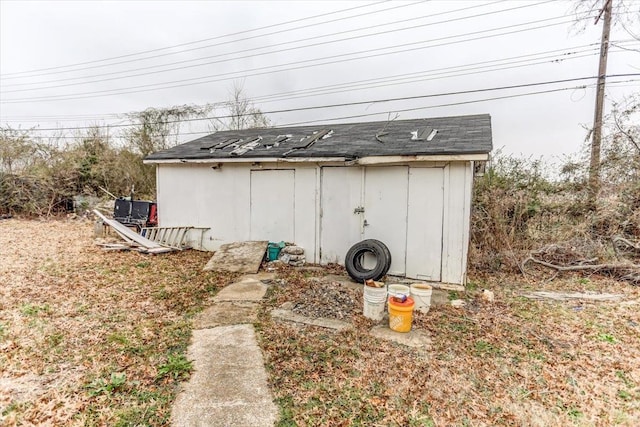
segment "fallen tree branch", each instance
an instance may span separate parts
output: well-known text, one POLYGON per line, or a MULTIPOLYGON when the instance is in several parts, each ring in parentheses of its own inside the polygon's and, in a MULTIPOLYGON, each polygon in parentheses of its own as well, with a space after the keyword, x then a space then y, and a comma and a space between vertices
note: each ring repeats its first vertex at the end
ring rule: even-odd
POLYGON ((603 270, 618 269, 623 268, 627 269, 632 268, 640 268, 640 265, 632 264, 617 264, 613 263, 601 264, 586 264, 563 266, 554 264, 537 259, 532 256, 530 256, 523 262, 523 266, 525 266, 527 262, 533 262, 542 266, 556 270, 560 272, 567 271, 573 271, 590 270, 594 271, 603 270))
POLYGON ((640 242, 635 243, 627 239, 620 236, 612 236, 612 243, 615 254, 618 259, 624 259, 622 252, 629 252, 640 253, 640 242))
POLYGON ((624 298, 624 294, 614 294, 604 293, 600 294, 596 293, 563 292, 552 292, 539 291, 522 294, 523 297, 530 299, 542 300, 546 299, 559 301, 578 300, 605 301, 619 301, 624 298))
POLYGON ((533 255, 529 255, 521 264, 521 270, 526 271, 527 265, 531 263, 553 270, 554 274, 547 280, 552 282, 561 272, 580 271, 602 272, 611 274, 617 272, 616 276, 625 280, 630 281, 634 284, 640 284, 640 265, 631 263, 621 264, 612 263, 594 264, 566 265, 568 266, 559 265, 537 259, 533 255))

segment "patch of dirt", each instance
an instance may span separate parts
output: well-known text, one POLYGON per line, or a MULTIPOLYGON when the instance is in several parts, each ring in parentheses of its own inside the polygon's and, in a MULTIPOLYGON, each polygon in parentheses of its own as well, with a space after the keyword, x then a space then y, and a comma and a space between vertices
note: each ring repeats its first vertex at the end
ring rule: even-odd
POLYGON ((362 297, 361 292, 343 286, 336 282, 324 283, 316 283, 309 286, 296 297, 292 310, 294 313, 313 318, 323 317, 341 320, 350 319, 356 314, 362 311, 362 297))

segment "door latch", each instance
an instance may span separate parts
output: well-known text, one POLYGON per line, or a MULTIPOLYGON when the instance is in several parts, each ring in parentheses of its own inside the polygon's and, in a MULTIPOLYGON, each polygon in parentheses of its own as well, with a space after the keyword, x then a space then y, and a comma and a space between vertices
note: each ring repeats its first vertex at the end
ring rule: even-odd
POLYGON ((364 213, 365 211, 364 207, 360 206, 355 208, 353 213, 356 214, 360 213, 364 213))
POLYGON ((369 225, 368 221, 365 219, 363 223, 364 228, 365 227, 369 225))

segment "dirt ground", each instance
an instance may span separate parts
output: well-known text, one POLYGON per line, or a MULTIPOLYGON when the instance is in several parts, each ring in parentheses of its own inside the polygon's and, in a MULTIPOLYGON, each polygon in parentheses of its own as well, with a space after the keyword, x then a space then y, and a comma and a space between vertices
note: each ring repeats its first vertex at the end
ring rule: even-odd
MULTIPOLYGON (((270 384, 281 410, 280 426, 373 425, 387 426, 510 425, 640 426, 640 288, 602 277, 566 276, 545 285, 519 276, 472 276, 467 291, 450 297, 466 299, 467 307, 434 306, 428 314, 415 315, 414 327, 428 331, 433 341, 429 349, 412 349, 373 338, 368 332, 373 325, 356 310, 341 310, 342 320, 351 321, 355 329, 343 333, 273 321, 268 313, 286 301, 304 302, 306 312, 325 313, 327 304, 317 278, 340 270, 281 269, 272 284, 256 326, 270 376, 270 384), (623 302, 561 302, 533 301, 522 297, 521 292, 533 290, 595 291, 625 294, 623 302), (495 302, 484 302, 479 296, 483 287, 495 292, 495 302), (312 308, 314 295, 319 295, 317 309, 312 308)), ((218 289, 233 281, 234 276, 201 271, 211 254, 190 251, 154 256, 103 251, 94 245, 90 220, 31 221, 12 219, 0 221, 0 425, 169 425, 170 407, 177 385, 188 377, 190 365, 184 356, 194 314, 210 303, 218 289)), ((345 304, 358 298, 344 298, 345 304)))

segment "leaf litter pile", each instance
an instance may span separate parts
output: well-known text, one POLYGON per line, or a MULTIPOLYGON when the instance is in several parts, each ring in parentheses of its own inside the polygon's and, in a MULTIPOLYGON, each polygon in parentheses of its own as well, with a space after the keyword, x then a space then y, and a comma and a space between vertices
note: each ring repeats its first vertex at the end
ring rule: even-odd
MULTIPOLYGON (((414 349, 372 337, 369 332, 375 324, 362 316, 362 294, 324 278, 342 271, 336 267, 321 270, 278 268, 256 326, 274 396, 281 409, 280 426, 299 426, 568 425, 640 425, 640 288, 608 278, 565 277, 550 283, 529 282, 521 276, 472 276, 467 292, 449 296, 467 300, 465 308, 437 305, 427 314, 415 314, 413 328, 427 331, 433 341, 429 348, 414 349), (287 301, 301 314, 311 317, 334 317, 353 324, 353 329, 341 332, 274 321, 269 313, 287 301), (624 293, 623 302, 535 301, 520 297, 531 290, 624 293), (495 292, 495 302, 486 302, 480 297, 482 287, 495 292)), ((188 378, 191 363, 184 358, 193 316, 211 301, 218 289, 234 281, 234 276, 201 271, 210 254, 191 251, 154 256, 131 253, 105 253, 93 245, 90 221, 24 221, 11 219, 0 223, 0 425, 170 425, 170 407, 178 384, 188 378)))

